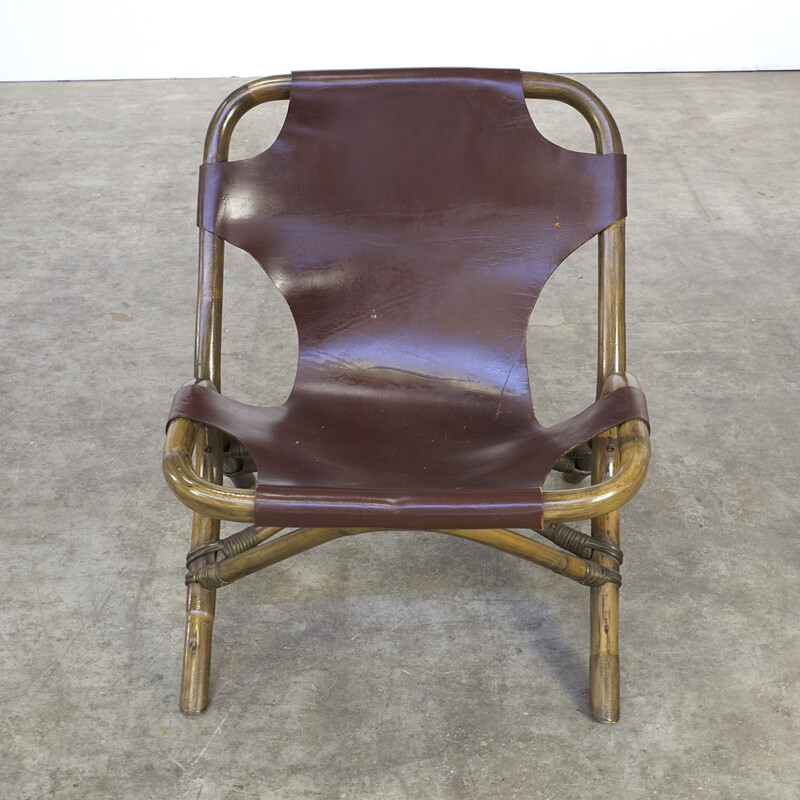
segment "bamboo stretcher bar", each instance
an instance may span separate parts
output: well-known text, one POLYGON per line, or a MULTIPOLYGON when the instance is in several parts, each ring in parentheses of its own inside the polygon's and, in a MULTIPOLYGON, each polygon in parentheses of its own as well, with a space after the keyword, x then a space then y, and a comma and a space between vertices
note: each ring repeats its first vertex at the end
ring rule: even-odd
MULTIPOLYGON (((271 541, 217 562, 206 564, 186 577, 190 584, 196 582, 208 588, 217 588, 305 551, 338 538, 370 532, 384 532, 390 529, 370 528, 299 528, 271 541)), ((600 567, 593 562, 542 543, 510 530, 502 529, 442 529, 435 531, 482 543, 540 565, 584 585, 597 585, 619 579, 616 570, 600 567)))

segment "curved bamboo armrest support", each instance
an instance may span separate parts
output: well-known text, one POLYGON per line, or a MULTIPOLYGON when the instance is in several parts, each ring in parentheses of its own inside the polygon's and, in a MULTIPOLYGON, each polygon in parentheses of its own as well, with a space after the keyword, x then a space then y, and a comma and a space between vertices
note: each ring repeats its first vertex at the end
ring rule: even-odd
MULTIPOLYGON (((546 523, 593 518, 603 515, 620 508, 633 498, 643 483, 648 469, 650 454, 650 439, 648 426, 643 420, 635 419, 622 423, 618 428, 619 466, 615 473, 606 481, 583 488, 547 491, 543 492, 544 508, 544 519, 546 523)), ((617 389, 627 386, 641 388, 639 382, 631 373, 613 373, 605 380, 600 397, 604 396, 617 389)))
MULTIPOLYGON (((618 436, 620 455, 619 470, 605 482, 588 487, 547 491, 543 493, 544 519, 546 523, 592 518, 618 509, 632 498, 643 483, 649 462, 650 446, 648 426, 642 420, 631 420, 620 425, 618 436)), ((162 466, 167 483, 179 499, 192 510, 213 518, 246 523, 254 521, 255 505, 255 491, 251 489, 230 488, 215 484, 201 478, 193 468, 192 455, 199 426, 190 419, 174 419, 167 430, 162 466)), ((629 373, 614 373, 606 380, 602 395, 626 385, 638 386, 638 381, 629 373)))
POLYGON ((251 489, 228 488, 205 480, 198 475, 193 465, 192 457, 199 428, 199 424, 187 419, 175 419, 168 425, 162 461, 162 470, 168 484, 176 496, 187 506, 193 510, 209 517, 237 522, 254 522, 255 491, 251 489))

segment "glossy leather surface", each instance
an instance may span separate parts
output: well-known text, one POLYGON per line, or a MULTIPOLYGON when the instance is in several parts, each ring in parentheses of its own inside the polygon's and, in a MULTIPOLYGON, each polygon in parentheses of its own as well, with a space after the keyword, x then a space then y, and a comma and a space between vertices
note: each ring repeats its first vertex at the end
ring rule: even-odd
POLYGON ((528 318, 547 277, 570 252, 625 214, 624 156, 598 156, 567 151, 540 137, 527 112, 518 71, 404 70, 379 73, 302 73, 293 75, 288 116, 277 141, 264 153, 244 161, 203 165, 201 174, 199 225, 253 254, 286 297, 297 325, 300 353, 294 390, 280 408, 247 407, 200 386, 185 386, 176 397, 171 414, 215 425, 246 444, 258 464, 257 522, 272 525, 355 525, 393 527, 541 527, 541 484, 556 458, 582 441, 626 419, 647 416, 643 397, 637 389, 619 389, 564 424, 545 429, 535 419, 530 395, 525 344, 528 318))

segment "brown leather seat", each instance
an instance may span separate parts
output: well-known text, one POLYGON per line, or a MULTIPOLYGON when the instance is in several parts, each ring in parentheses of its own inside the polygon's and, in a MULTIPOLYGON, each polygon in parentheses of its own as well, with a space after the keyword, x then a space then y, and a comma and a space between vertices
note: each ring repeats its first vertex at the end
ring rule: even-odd
MULTIPOLYGON (((208 160, 201 169, 198 221, 209 244, 223 239, 253 254, 286 298, 298 327, 299 359, 294 389, 284 406, 268 408, 248 406, 218 394, 211 370, 177 392, 169 418, 210 425, 242 443, 254 459, 258 475, 251 516, 258 526, 327 526, 419 529, 544 528, 543 483, 556 461, 581 443, 630 420, 647 420, 644 396, 635 385, 620 385, 576 417, 546 429, 533 412, 525 344, 529 316, 548 277, 571 251, 625 217, 625 157, 619 153, 589 154, 568 151, 540 136, 528 112, 520 72, 463 69, 293 74, 288 116, 275 144, 247 161, 208 160)), ((204 544, 192 562, 211 556, 204 544)))

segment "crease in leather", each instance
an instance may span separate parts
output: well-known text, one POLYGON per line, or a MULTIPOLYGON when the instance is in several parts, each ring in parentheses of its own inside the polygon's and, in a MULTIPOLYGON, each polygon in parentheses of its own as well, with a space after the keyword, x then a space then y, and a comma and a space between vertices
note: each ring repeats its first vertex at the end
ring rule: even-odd
POLYGON ((264 153, 243 161, 205 164, 201 169, 198 224, 252 254, 284 294, 298 327, 299 353, 295 385, 284 407, 262 409, 237 403, 201 386, 180 389, 171 414, 214 425, 246 444, 258 466, 256 520, 268 524, 403 525, 407 527, 541 527, 541 485, 555 459, 575 445, 629 418, 647 418, 643 394, 632 387, 621 388, 561 425, 543 429, 534 416, 525 351, 528 319, 546 279, 569 253, 625 214, 625 158, 567 151, 539 135, 528 112, 517 70, 399 70, 386 72, 294 73, 287 119, 275 143, 264 153))

